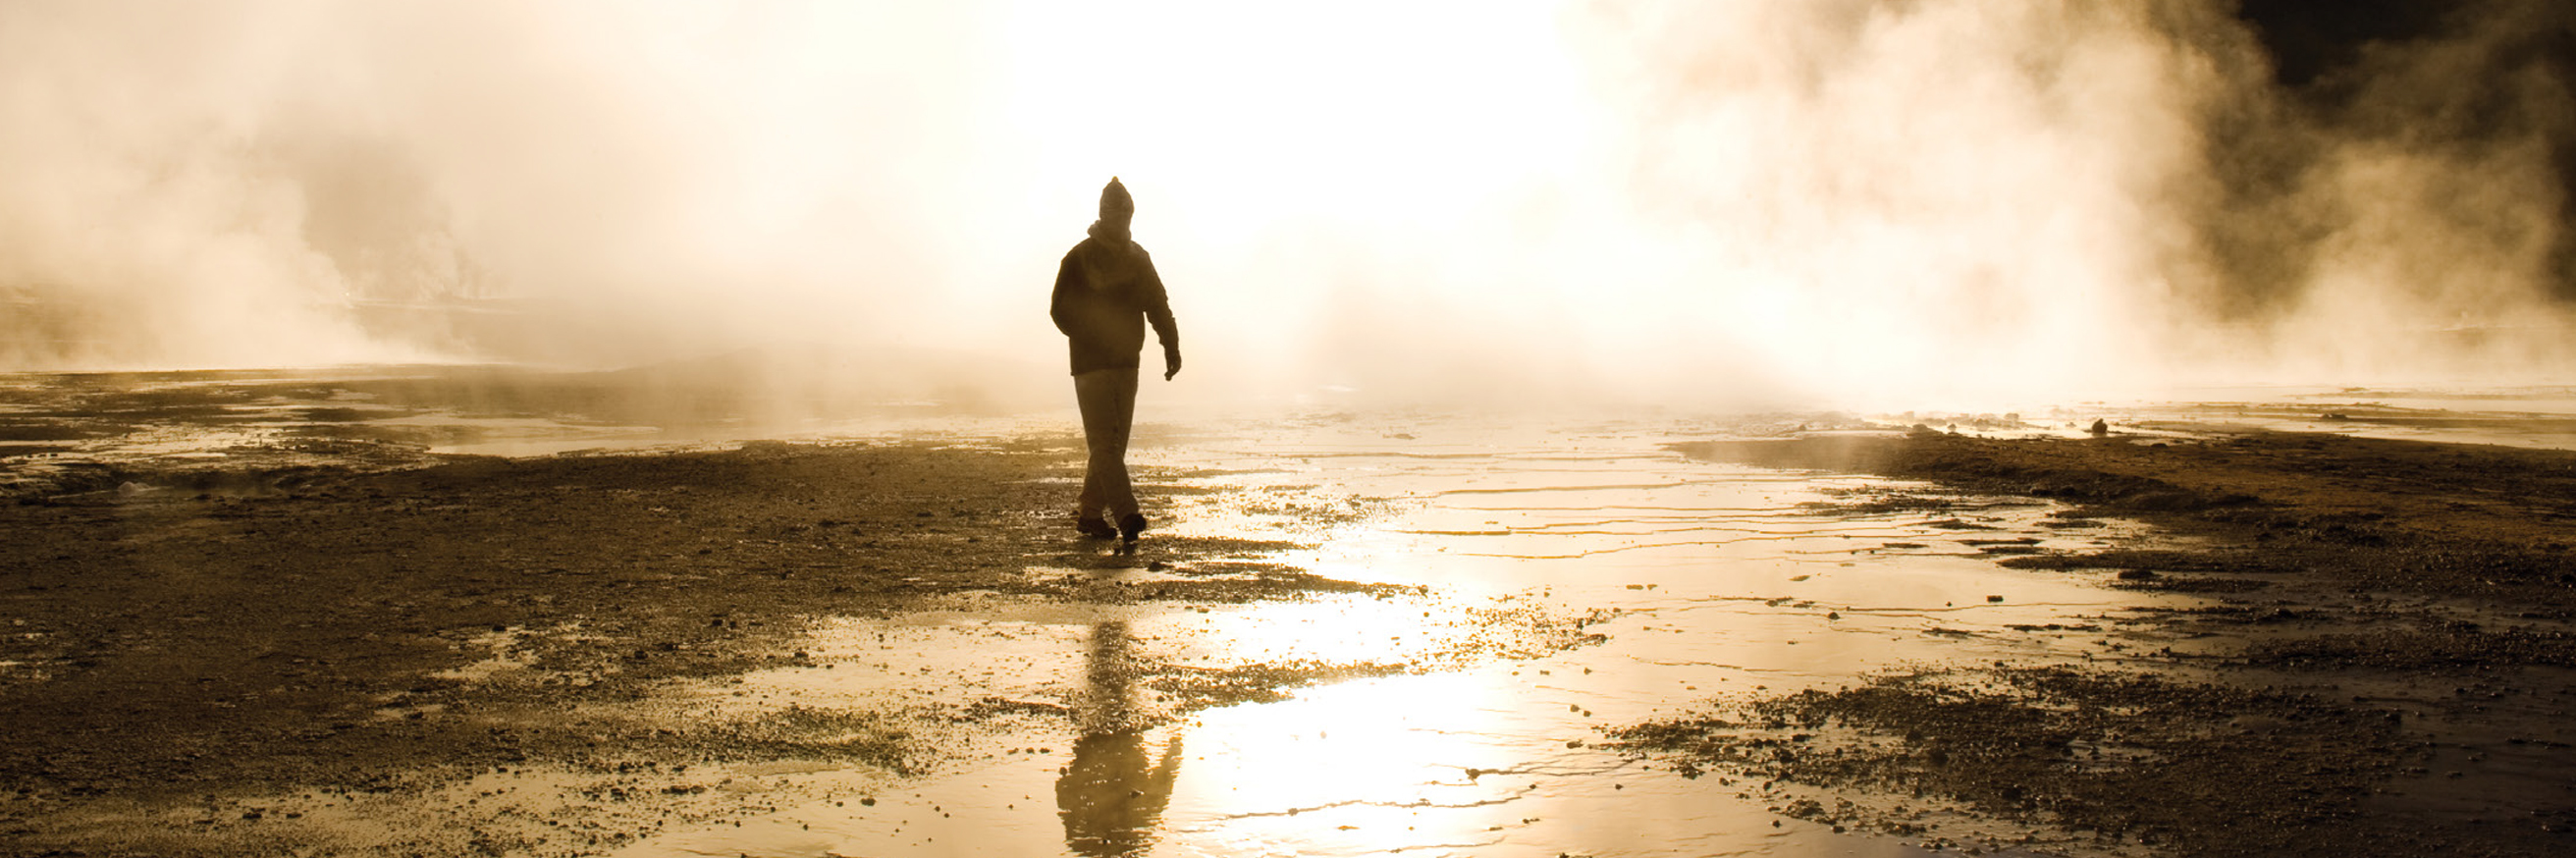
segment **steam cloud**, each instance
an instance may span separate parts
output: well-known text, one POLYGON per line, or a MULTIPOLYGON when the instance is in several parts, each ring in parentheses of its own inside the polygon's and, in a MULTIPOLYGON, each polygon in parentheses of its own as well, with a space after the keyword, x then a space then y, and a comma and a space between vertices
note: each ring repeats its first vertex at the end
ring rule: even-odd
POLYGON ((2361 31, 2285 2, 1825 0, 1801 3, 1328 5, 1273 12, 1176 4, 1074 12, 1044 4, 230 3, 21 2, 1 6, 0 368, 203 367, 423 360, 498 360, 608 367, 763 349, 725 366, 823 389, 900 372, 1053 384, 1062 347, 1039 309, 1057 256, 1082 233, 1098 184, 1122 174, 1139 197, 1138 232, 1171 282, 1198 392, 1348 390, 1394 402, 1481 397, 1733 406, 1785 400, 1913 407, 2100 396, 2189 381, 2563 381, 2576 269, 2567 219, 2576 127, 2565 5, 2527 0, 2365 9, 2361 31))

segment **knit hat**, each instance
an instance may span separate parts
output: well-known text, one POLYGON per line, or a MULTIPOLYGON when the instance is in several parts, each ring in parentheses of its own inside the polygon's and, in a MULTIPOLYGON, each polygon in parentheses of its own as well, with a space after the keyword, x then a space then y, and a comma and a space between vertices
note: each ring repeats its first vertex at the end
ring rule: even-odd
POLYGON ((1095 238, 1118 242, 1132 241, 1129 226, 1134 210, 1133 199, 1115 176, 1103 189, 1099 206, 1100 216, 1087 232, 1095 238))
POLYGON ((1099 204, 1099 215, 1102 220, 1123 223, 1133 216, 1135 209, 1133 198, 1117 177, 1113 176, 1109 183, 1103 188, 1099 204))

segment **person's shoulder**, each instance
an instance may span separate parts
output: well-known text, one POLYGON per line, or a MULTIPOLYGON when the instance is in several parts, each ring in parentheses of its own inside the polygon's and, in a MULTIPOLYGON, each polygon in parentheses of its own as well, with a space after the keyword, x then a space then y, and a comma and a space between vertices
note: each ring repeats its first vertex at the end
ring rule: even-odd
POLYGON ((1121 255, 1132 255, 1136 257, 1150 257, 1142 245, 1132 240, 1114 243, 1095 237, 1087 237, 1073 246, 1066 254, 1066 259, 1087 256, 1114 258, 1121 255))
POLYGON ((1086 238, 1071 247, 1063 256, 1062 261, 1064 265, 1074 265, 1090 258, 1097 253, 1094 239, 1086 238))

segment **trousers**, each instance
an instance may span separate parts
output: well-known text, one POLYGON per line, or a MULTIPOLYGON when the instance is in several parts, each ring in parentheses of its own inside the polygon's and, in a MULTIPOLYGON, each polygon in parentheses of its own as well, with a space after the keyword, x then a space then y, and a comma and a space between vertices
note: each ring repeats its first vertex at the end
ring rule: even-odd
POLYGON ((1085 372, 1073 376, 1088 452, 1084 485, 1079 497, 1077 515, 1083 519, 1100 518, 1112 522, 1139 511, 1125 459, 1132 428, 1138 384, 1138 369, 1132 367, 1085 372))

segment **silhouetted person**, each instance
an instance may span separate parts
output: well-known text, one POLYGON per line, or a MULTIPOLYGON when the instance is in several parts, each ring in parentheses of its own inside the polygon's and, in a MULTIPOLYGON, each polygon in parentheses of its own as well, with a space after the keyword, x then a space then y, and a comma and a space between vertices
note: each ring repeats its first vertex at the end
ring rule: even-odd
POLYGON ((1076 740, 1073 757, 1055 787, 1068 850, 1090 858, 1142 855, 1153 845, 1162 814, 1170 803, 1182 754, 1181 737, 1175 732, 1158 750, 1147 743, 1146 719, 1132 709, 1132 685, 1144 666, 1131 650, 1133 644, 1123 621, 1098 623, 1093 627, 1084 694, 1077 702, 1075 719, 1083 734, 1076 740))
POLYGON ((1089 228, 1089 236, 1064 256, 1053 290, 1050 313, 1055 324, 1068 338, 1071 366, 1088 449, 1087 473, 1076 512, 1076 528, 1087 536, 1136 539, 1146 525, 1137 503, 1124 459, 1131 432, 1145 328, 1149 321, 1163 347, 1167 381, 1181 368, 1177 331, 1164 287, 1147 253, 1132 240, 1129 229, 1135 203, 1115 176, 1102 190, 1098 220, 1089 228))

